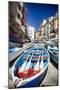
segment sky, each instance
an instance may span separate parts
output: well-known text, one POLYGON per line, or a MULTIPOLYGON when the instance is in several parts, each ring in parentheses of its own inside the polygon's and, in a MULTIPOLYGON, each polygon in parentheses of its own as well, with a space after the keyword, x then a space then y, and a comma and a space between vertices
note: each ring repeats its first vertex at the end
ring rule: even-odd
POLYGON ((45 19, 46 19, 47 21, 48 17, 53 16, 57 13, 55 12, 58 12, 58 5, 52 4, 45 4, 31 3, 24 3, 24 5, 27 11, 26 16, 26 20, 28 24, 29 25, 35 27, 35 30, 38 31, 39 31, 39 28, 44 18, 45 19))

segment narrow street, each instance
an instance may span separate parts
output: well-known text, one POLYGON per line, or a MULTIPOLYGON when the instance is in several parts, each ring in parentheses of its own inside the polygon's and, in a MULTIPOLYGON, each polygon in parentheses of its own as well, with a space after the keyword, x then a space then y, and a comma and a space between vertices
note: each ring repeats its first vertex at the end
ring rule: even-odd
POLYGON ((59 17, 58 10, 58 5, 48 4, 34 3, 16 2, 9 2, 9 41, 8 60, 9 67, 8 74, 8 87, 12 89, 13 88, 37 87, 48 86, 58 86, 58 69, 59 53, 59 49, 58 45, 59 37, 58 32, 59 28, 59 20, 58 15, 59 17), (13 66, 13 70, 12 68, 13 66))

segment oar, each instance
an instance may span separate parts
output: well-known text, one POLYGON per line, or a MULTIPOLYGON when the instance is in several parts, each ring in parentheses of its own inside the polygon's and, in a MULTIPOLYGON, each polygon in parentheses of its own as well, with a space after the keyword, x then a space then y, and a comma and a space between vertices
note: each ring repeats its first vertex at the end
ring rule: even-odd
POLYGON ((40 69, 43 69, 44 68, 43 57, 43 52, 42 55, 40 66, 40 69))
POLYGON ((36 64, 34 68, 34 70, 37 70, 38 72, 39 68, 39 67, 40 55, 38 61, 36 64))
MULTIPOLYGON (((24 71, 28 70, 31 64, 31 61, 33 54, 32 55, 28 63, 27 63, 25 68, 24 71)), ((27 58, 27 60, 28 60, 28 59, 27 58)))
POLYGON ((19 70, 19 72, 24 72, 27 62, 27 61, 29 58, 29 56, 28 56, 25 62, 24 62, 19 70))

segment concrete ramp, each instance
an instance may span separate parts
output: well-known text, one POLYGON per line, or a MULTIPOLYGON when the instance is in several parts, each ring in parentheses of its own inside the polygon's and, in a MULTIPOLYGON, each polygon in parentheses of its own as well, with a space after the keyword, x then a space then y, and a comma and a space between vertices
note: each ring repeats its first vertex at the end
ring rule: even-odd
POLYGON ((58 84, 58 78, 59 80, 58 75, 58 69, 57 69, 53 66, 51 62, 49 64, 47 73, 43 81, 40 86, 57 86, 58 84))

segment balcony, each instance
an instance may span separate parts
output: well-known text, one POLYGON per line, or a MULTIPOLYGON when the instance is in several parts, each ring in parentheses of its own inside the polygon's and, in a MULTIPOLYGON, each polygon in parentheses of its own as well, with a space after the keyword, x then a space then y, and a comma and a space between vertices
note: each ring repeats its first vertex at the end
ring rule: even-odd
POLYGON ((18 19, 16 15, 16 23, 20 26, 22 24, 21 20, 18 19))
POLYGON ((22 11, 18 9, 18 8, 17 6, 17 11, 20 15, 21 19, 23 15, 22 16, 22 11))

